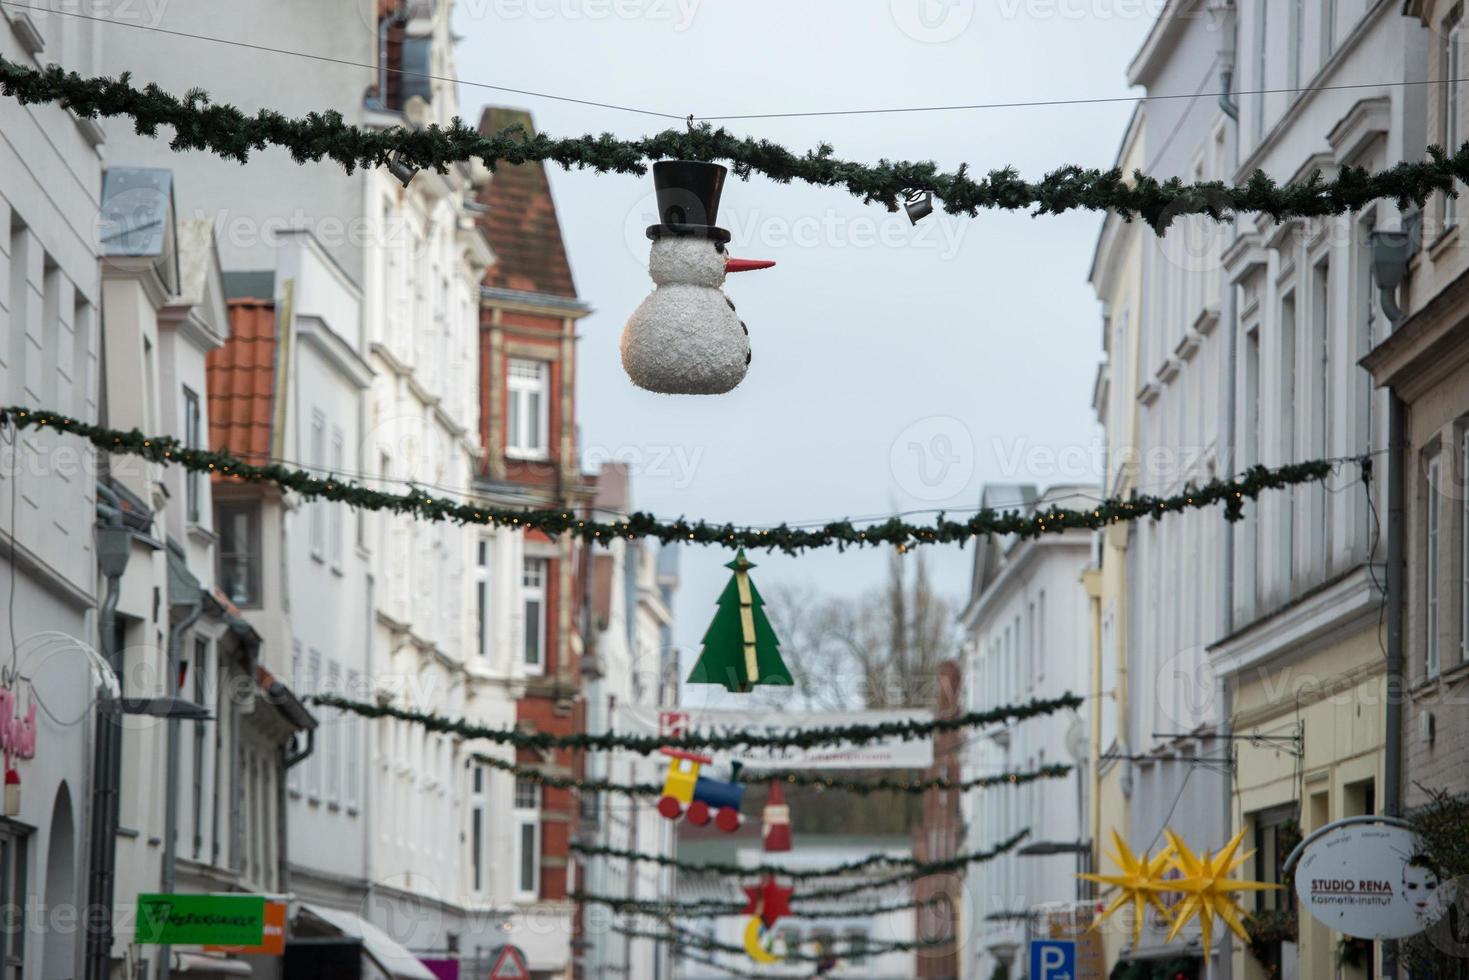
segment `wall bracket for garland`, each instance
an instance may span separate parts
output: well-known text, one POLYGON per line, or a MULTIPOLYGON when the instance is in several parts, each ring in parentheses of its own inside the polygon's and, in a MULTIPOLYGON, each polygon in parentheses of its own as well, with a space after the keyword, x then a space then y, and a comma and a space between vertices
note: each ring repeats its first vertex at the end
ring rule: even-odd
POLYGON ((735 388, 744 378, 751 358, 748 330, 721 288, 727 274, 772 267, 772 261, 729 258, 726 247, 732 234, 715 225, 727 168, 717 164, 688 161, 660 161, 652 167, 661 222, 646 229, 651 240, 650 273, 657 288, 632 314, 621 337, 621 355, 624 369, 634 384, 652 392, 674 394, 722 394, 735 388))

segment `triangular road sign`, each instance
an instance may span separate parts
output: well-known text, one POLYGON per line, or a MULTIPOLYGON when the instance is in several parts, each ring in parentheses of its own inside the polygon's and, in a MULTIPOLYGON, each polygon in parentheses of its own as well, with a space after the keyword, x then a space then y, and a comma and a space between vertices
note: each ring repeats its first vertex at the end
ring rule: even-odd
POLYGON ((531 980, 530 974, 526 965, 523 953, 517 947, 510 945, 500 947, 496 953, 489 975, 491 980, 531 980))

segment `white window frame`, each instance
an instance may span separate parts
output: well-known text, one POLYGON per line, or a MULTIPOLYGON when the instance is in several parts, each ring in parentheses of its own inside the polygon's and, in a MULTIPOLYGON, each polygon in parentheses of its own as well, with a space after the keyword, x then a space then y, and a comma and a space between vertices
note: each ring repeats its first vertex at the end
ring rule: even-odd
POLYGON ((517 901, 527 902, 539 900, 541 887, 541 798, 540 785, 524 777, 517 777, 514 791, 512 823, 513 829, 513 862, 514 894, 517 901), (530 864, 531 880, 528 888, 523 876, 524 867, 524 839, 527 828, 531 832, 533 859, 530 864))
MULTIPOLYGON (((363 719, 357 715, 347 715, 337 722, 342 726, 347 748, 346 754, 343 802, 350 812, 356 813, 361 803, 363 725, 363 719)), ((361 676, 356 670, 347 670, 346 675, 347 690, 343 692, 344 696, 355 699, 362 699, 365 692, 360 690, 361 676)))
MULTIPOLYGON (((339 572, 342 570, 344 557, 346 504, 336 501, 323 504, 329 508, 328 532, 330 561, 333 569, 339 572)), ((340 426, 332 426, 329 447, 330 473, 337 478, 341 478, 345 468, 345 434, 340 426)))
MULTIPOLYGON (((1443 145, 1449 154, 1455 152, 1462 140, 1462 118, 1465 100, 1464 82, 1450 82, 1449 80, 1463 77, 1464 62, 1463 53, 1464 42, 1463 35, 1464 27, 1462 5, 1456 5, 1443 25, 1442 65, 1444 82, 1441 124, 1443 145)), ((1446 231, 1458 224, 1458 199, 1451 195, 1443 194, 1443 226, 1446 231)))
POLYGON ((550 362, 525 358, 509 358, 506 371, 507 399, 505 452, 507 457, 525 460, 545 460, 550 458, 549 410, 550 394, 550 362), (537 396, 535 410, 527 411, 527 405, 533 396, 537 396))
POLYGON ((481 536, 476 541, 476 559, 474 568, 475 610, 476 633, 475 642, 475 650, 480 658, 488 658, 490 651, 490 633, 492 618, 491 570, 493 559, 493 542, 489 536, 481 536))
POLYGON ((1441 468, 1441 454, 1428 459, 1426 467, 1425 507, 1425 666, 1427 678, 1437 678, 1441 669, 1441 656, 1439 638, 1439 590, 1440 586, 1439 563, 1441 540, 1441 468))
MULTIPOLYGON (((319 802, 322 794, 323 772, 323 752, 315 751, 306 759, 307 771, 307 797, 313 801, 319 802)), ((308 681, 307 689, 312 693, 321 693, 322 665, 322 656, 319 650, 309 649, 307 661, 308 681)))
MULTIPOLYGON (((326 446, 326 418, 320 410, 313 409, 311 413, 308 453, 309 465, 314 476, 320 477, 324 474, 326 446)), ((324 561, 326 550, 326 501, 318 499, 308 503, 308 514, 310 549, 312 557, 318 561, 324 561)))
POLYGON ((527 555, 522 561, 522 588, 523 640, 521 646, 521 660, 525 673, 532 675, 542 675, 546 669, 548 611, 547 586, 550 570, 550 559, 527 555), (535 663, 531 659, 531 633, 533 617, 537 622, 535 633, 535 663), (534 602, 536 612, 531 611, 534 602))
MULTIPOLYGON (((325 772, 323 795, 330 804, 339 805, 342 797, 343 771, 343 741, 344 727, 347 717, 346 713, 338 709, 323 717, 325 758, 323 764, 325 772)), ((341 667, 335 659, 328 659, 326 666, 326 692, 332 695, 341 695, 341 667)))
POLYGON ((469 779, 470 820, 466 833, 466 862, 470 868, 469 888, 472 894, 483 894, 486 890, 488 865, 486 860, 489 825, 488 791, 490 780, 490 767, 477 758, 471 761, 469 779))
MULTIPOLYGON (((184 444, 188 449, 198 450, 203 448, 203 413, 201 395, 187 386, 182 386, 184 444)), ((185 490, 186 520, 196 526, 202 523, 204 500, 203 474, 198 471, 186 470, 183 475, 185 490)))

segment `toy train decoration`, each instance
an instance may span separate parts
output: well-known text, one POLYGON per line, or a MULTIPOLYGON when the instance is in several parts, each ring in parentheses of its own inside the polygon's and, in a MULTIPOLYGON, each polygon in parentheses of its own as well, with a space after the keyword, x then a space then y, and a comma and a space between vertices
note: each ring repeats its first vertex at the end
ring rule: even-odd
POLYGON ((664 747, 661 751, 669 757, 669 767, 657 809, 665 818, 676 821, 684 817, 697 826, 705 826, 710 822, 712 811, 714 825, 726 833, 734 833, 741 824, 740 808, 745 788, 741 783, 717 780, 699 774, 701 766, 713 763, 710 757, 664 747))

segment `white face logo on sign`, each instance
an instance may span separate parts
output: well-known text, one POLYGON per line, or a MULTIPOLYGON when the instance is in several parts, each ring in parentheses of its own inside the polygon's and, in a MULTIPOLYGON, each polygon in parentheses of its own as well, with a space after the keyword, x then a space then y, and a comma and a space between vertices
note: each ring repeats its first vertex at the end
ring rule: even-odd
POLYGON ((1311 843, 1295 868, 1295 887, 1301 903, 1315 919, 1351 937, 1373 940, 1399 939, 1419 934, 1442 917, 1454 899, 1452 883, 1443 881, 1433 861, 1424 854, 1422 841, 1407 828, 1385 824, 1349 824, 1330 831, 1311 843))

